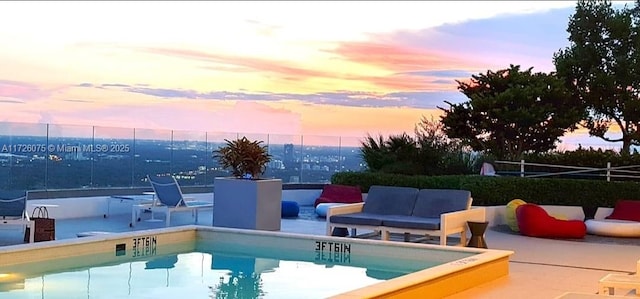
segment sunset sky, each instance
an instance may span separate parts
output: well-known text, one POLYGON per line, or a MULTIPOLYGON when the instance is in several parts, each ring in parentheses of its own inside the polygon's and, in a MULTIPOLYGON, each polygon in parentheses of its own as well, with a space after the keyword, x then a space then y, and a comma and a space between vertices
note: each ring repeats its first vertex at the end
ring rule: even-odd
MULTIPOLYGON (((569 17, 575 11, 575 1, 419 1, 241 2, 237 1, 77 2, 2 2, 0 10, 0 122, 49 123, 51 124, 202 131, 360 137, 367 135, 410 133, 422 117, 438 116, 437 106, 444 106, 444 101, 459 102, 467 100, 456 88, 456 79, 468 79, 471 75, 516 64, 546 72, 553 70, 552 54, 568 45, 566 29, 569 17)), ((598 145, 598 140, 575 135, 566 139, 567 144, 598 145)))

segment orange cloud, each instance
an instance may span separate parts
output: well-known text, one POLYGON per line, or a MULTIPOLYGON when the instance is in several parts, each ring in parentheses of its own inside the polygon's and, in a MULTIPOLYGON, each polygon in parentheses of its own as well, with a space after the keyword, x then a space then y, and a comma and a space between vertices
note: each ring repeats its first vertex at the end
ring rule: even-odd
MULTIPOLYGON (((205 66, 206 69, 220 71, 241 73, 246 72, 264 72, 278 74, 278 79, 298 83, 305 80, 323 80, 331 82, 336 80, 364 82, 372 86, 388 90, 455 90, 455 83, 452 79, 450 84, 435 82, 436 77, 428 78, 421 76, 394 74, 379 76, 368 76, 350 72, 348 68, 346 72, 327 71, 293 66, 292 62, 243 56, 221 54, 190 50, 163 48, 144 48, 145 51, 155 54, 182 57, 216 64, 212 66, 205 66)), ((396 53, 392 59, 385 59, 381 45, 370 44, 372 47, 349 48, 354 51, 351 55, 348 49, 346 59, 351 59, 357 63, 370 63, 376 67, 386 67, 395 71, 419 70, 428 65, 435 65, 439 67, 450 66, 449 62, 442 61, 419 51, 411 51, 400 48, 390 49, 396 53), (369 53, 360 53, 363 55, 355 55, 359 49, 365 51, 370 48, 377 49, 381 51, 378 55, 374 54, 369 57, 369 53), (413 65, 413 67, 397 67, 402 64, 413 65)), ((334 82, 328 86, 337 86, 334 82)), ((361 42, 360 45, 367 45, 361 42)))
POLYGON ((378 67, 399 72, 404 71, 426 70, 433 69, 449 69, 471 64, 471 62, 465 59, 444 53, 427 49, 420 49, 409 47, 371 42, 346 42, 341 44, 332 52, 350 61, 378 67))
POLYGON ((416 91, 455 91, 457 86, 456 82, 450 79, 451 83, 443 83, 436 80, 436 79, 423 76, 418 76, 398 74, 383 77, 379 76, 380 77, 365 76, 351 77, 352 80, 360 80, 369 82, 377 86, 390 90, 409 91, 407 90, 416 91))

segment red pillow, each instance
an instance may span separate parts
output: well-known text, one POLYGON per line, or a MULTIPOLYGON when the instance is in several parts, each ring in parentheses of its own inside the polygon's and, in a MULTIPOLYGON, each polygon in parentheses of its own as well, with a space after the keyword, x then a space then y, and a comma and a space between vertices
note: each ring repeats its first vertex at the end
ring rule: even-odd
POLYGON ((323 190, 319 198, 315 200, 314 207, 321 203, 355 203, 362 202, 362 193, 359 186, 340 185, 334 184, 329 184, 324 186, 323 190))
POLYGON ((640 222, 640 200, 621 200, 617 201, 612 214, 604 218, 608 219, 627 220, 640 222))

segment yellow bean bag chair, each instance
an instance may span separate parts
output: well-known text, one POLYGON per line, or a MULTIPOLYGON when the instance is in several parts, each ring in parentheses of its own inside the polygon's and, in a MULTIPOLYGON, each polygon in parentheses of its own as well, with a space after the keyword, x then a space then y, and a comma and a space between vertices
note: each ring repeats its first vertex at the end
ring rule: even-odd
POLYGON ((555 214, 551 214, 549 215, 559 220, 569 220, 567 216, 563 214, 553 213, 555 214))
POLYGON ((516 217, 516 212, 517 207, 521 205, 526 204, 526 202, 520 199, 513 199, 506 205, 506 209, 505 216, 507 225, 509 226, 511 230, 515 232, 519 232, 519 229, 516 217))

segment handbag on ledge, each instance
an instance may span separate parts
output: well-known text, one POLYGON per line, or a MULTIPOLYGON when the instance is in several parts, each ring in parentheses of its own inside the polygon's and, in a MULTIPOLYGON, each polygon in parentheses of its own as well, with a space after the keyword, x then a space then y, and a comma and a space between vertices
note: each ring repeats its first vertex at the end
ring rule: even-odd
MULTIPOLYGON (((48 241, 55 240, 55 219, 49 218, 48 214, 48 210, 44 207, 35 207, 33 211, 30 220, 34 221, 34 242, 48 241)), ((24 242, 29 242, 30 227, 27 227, 25 231, 24 242)))

